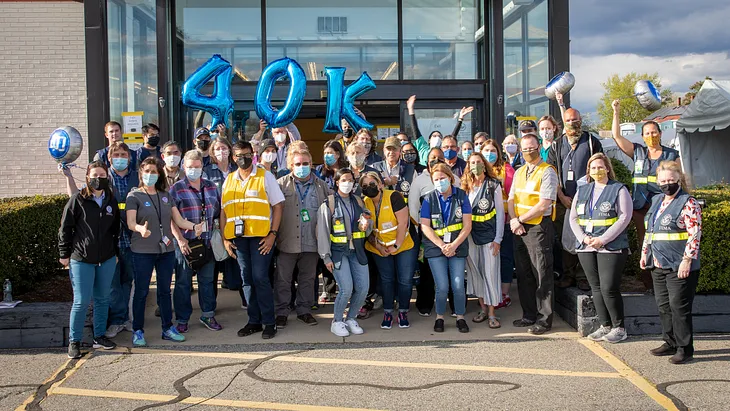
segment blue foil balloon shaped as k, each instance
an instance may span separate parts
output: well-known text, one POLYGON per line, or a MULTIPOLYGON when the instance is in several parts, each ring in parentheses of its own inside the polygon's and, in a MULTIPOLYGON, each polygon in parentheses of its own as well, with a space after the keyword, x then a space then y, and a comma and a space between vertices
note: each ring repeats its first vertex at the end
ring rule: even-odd
POLYGON ((211 114, 212 118, 212 128, 214 128, 219 124, 226 124, 228 118, 233 111, 234 103, 231 95, 230 88, 233 75, 233 69, 230 63, 217 54, 215 54, 205 63, 189 76, 183 85, 182 90, 182 103, 187 106, 196 109, 205 111, 211 114), (215 76, 213 93, 209 96, 201 94, 200 90, 215 76))
POLYGON ((340 119, 344 117, 355 130, 363 129, 372 129, 373 125, 358 115, 355 110, 354 103, 356 99, 368 91, 376 88, 376 85, 367 73, 363 72, 357 80, 346 87, 344 85, 344 77, 346 69, 342 67, 326 67, 325 71, 328 82, 328 96, 326 118, 323 132, 333 133, 342 132, 340 119))
POLYGON ((306 76, 304 70, 295 60, 285 57, 269 63, 263 71, 257 86, 254 98, 254 107, 259 118, 267 122, 270 128, 283 127, 293 122, 297 117, 302 107, 306 91, 306 76), (285 77, 290 81, 289 90, 284 106, 280 109, 273 107, 271 103, 272 94, 277 80, 285 77))

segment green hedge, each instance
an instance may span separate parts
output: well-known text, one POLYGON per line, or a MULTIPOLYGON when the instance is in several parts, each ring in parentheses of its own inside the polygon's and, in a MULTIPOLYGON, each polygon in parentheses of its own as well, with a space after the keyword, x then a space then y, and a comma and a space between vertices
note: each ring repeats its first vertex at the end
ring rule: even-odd
POLYGON ((719 184, 700 188, 691 192, 696 198, 705 200, 707 203, 702 212, 702 236, 700 249, 701 253, 701 266, 699 282, 697 291, 704 293, 723 293, 730 294, 730 235, 730 184, 719 184))
MULTIPOLYGON (((631 254, 630 254, 625 267, 624 272, 625 275, 633 275, 639 277, 641 271, 639 267, 640 255, 640 251, 637 238, 637 233, 635 225, 632 219, 629 225, 628 231, 628 235, 631 254)), ((617 181, 619 181, 628 187, 629 191, 632 189, 632 173, 622 162, 614 158, 611 158, 612 165, 617 181)))
POLYGON ((58 259, 57 239, 63 209, 68 199, 66 195, 42 196, 0 199, 0 279, 9 278, 12 282, 15 295, 29 291, 37 284, 52 276, 57 275, 61 269, 58 259))

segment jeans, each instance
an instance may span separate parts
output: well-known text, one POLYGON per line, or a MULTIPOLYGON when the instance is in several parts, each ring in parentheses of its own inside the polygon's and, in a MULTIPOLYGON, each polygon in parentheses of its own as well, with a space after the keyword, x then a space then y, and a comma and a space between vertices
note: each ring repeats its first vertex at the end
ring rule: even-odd
POLYGON ((172 326, 172 307, 170 287, 172 279, 172 275, 175 264, 175 254, 173 251, 160 254, 149 254, 132 252, 132 256, 134 271, 134 278, 135 286, 133 300, 133 328, 135 331, 144 330, 145 313, 146 303, 153 269, 156 273, 157 287, 157 303, 160 309, 161 324, 163 332, 172 326))
POLYGON ((93 327, 94 337, 103 336, 106 330, 108 316, 110 287, 114 275, 115 265, 115 256, 100 264, 93 264, 70 260, 70 268, 69 272, 72 283, 74 298, 70 314, 69 341, 74 342, 80 342, 83 338, 83 332, 87 309, 93 296, 94 305, 93 316, 93 327))
POLYGON ((514 235, 511 230, 509 222, 505 226, 503 239, 501 244, 500 253, 500 264, 501 282, 504 284, 511 284, 513 281, 515 264, 514 249, 514 235))
POLYGON ((619 253, 577 252, 578 258, 591 287, 594 305, 602 326, 624 327, 624 306, 620 288, 621 280, 625 264, 628 257, 628 249, 624 249, 619 253))
POLYGON ((412 293, 413 274, 418 251, 418 248, 414 247, 409 250, 403 251, 398 254, 384 257, 374 254, 372 255, 380 275, 382 285, 383 305, 385 312, 393 312, 395 293, 394 287, 396 279, 398 284, 397 290, 397 295, 400 312, 407 312, 409 309, 410 300, 412 293))
MULTIPOLYGON (((173 299, 175 316, 178 323, 187 324, 192 314, 191 289, 193 271, 179 247, 176 246, 175 255, 176 259, 175 278, 175 284, 173 294, 173 299)), ((201 311, 201 317, 211 317, 215 316, 216 303, 216 295, 215 290, 217 286, 215 269, 215 259, 211 259, 200 270, 196 272, 198 283, 198 298, 201 311)))
POLYGON ((119 261, 117 262, 111 286, 109 309, 109 325, 122 325, 129 320, 129 305, 131 294, 134 272, 132 261, 132 254, 131 249, 127 247, 119 250, 119 261))
POLYGON ((361 265, 358 260, 355 252, 349 252, 342 256, 341 263, 335 263, 334 277, 339 288, 339 292, 336 297, 334 307, 334 322, 343 322, 344 311, 347 305, 350 300, 350 308, 348 311, 347 320, 355 319, 368 293, 369 285, 369 274, 368 265, 361 265))
POLYGON ((242 276, 245 296, 248 303, 248 323, 252 325, 275 325, 273 288, 269 276, 270 266, 274 250, 263 256, 258 250, 261 237, 242 237, 233 239, 236 248, 236 253, 242 276))
POLYGON ((693 355, 694 351, 693 342, 693 330, 692 311, 694 298, 699 276, 699 271, 692 271, 687 278, 682 279, 678 278, 678 272, 668 269, 655 268, 652 272, 656 301, 662 326, 663 340, 670 346, 687 355, 693 355))
POLYGON ((427 259, 431 269, 435 284, 436 297, 435 306, 437 315, 443 316, 446 310, 447 301, 447 297, 450 285, 453 291, 454 301, 454 313, 457 315, 465 315, 466 297, 464 284, 466 259, 458 257, 448 257, 442 256, 427 259))

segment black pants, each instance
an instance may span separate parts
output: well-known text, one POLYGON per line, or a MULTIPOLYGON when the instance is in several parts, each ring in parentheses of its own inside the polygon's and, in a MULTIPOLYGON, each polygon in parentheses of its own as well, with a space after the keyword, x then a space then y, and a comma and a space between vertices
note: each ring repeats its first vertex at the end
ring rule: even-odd
POLYGON ((621 253, 578 252, 578 258, 591 287, 593 300, 601 325, 617 327, 624 327, 624 306, 620 289, 622 273, 628 256, 628 250, 624 249, 621 253))
POLYGON ((554 294, 553 257, 552 251, 555 233, 553 224, 549 217, 545 217, 538 225, 523 224, 527 234, 520 236, 515 236, 515 262, 519 296, 524 318, 549 328, 552 324, 553 314, 554 294))
POLYGON ((674 270, 655 268, 652 273, 655 295, 662 327, 664 341, 672 347, 683 350, 685 354, 692 355, 694 351, 693 342, 692 307, 699 275, 699 270, 690 272, 689 277, 682 279, 678 278, 678 272, 674 270))

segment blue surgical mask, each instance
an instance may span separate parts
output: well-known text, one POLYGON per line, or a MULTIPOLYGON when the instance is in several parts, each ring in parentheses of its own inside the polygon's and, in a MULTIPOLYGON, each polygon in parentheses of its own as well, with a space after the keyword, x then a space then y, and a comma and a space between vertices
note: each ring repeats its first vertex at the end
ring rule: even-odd
POLYGON ((193 181, 197 181, 202 175, 202 168, 185 168, 185 172, 188 179, 193 181))
POLYGON ((111 163, 112 161, 112 167, 117 171, 122 171, 126 169, 128 167, 129 163, 129 159, 127 158, 112 158, 111 163))
POLYGON ((449 149, 444 151, 444 155, 445 159, 450 160, 454 159, 457 155, 457 151, 455 150, 449 149))
POLYGON ((450 185, 451 185, 449 180, 447 179, 440 179, 442 180, 434 181, 434 185, 435 189, 440 193, 444 193, 449 189, 450 185))
POLYGON ((485 158, 490 164, 494 164, 497 160, 497 153, 493 152, 486 152, 488 153, 483 153, 485 158))
POLYGON ((472 155, 473 151, 474 150, 469 149, 465 149, 461 151, 463 152, 462 153, 463 159, 467 159, 472 155))
POLYGON ((143 173, 142 178, 144 185, 149 186, 154 186, 158 180, 159 174, 143 173))
POLYGON ((400 140, 401 147, 402 146, 403 146, 409 143, 409 141, 407 140, 400 140))
POLYGON ((294 168, 293 172, 294 176, 301 179, 306 178, 310 175, 311 170, 309 165, 304 165, 300 166, 294 166, 294 168))
POLYGON ((336 163, 336 159, 335 154, 330 153, 326 153, 325 155, 324 153, 324 159, 325 163, 327 166, 331 166, 335 164, 336 163))

